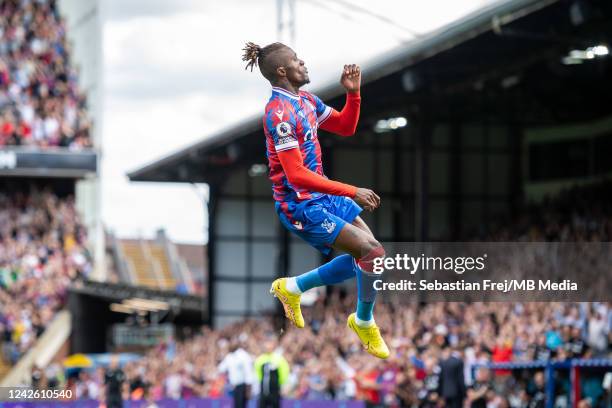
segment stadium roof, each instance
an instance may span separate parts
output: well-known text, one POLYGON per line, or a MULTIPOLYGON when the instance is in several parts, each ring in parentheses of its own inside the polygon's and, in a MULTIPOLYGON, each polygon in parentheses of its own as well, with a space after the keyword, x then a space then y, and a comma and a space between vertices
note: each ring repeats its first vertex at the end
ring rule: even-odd
MULTIPOLYGON (((576 36, 576 27, 583 22, 571 21, 568 2, 557 0, 506 0, 493 3, 378 58, 363 68, 362 91, 365 100, 376 101, 362 107, 361 125, 368 124, 366 116, 385 111, 390 112, 411 101, 430 108, 443 116, 444 108, 437 107, 451 102, 453 92, 474 92, 479 81, 508 80, 497 88, 510 88, 521 79, 512 77, 513 73, 537 63, 547 63, 553 58, 560 61, 560 55, 573 45, 586 43, 590 38, 576 36), (550 29, 552 24, 561 27, 558 33, 550 29), (522 24, 523 19, 532 15, 539 15, 522 24)), ((184 182, 213 182, 223 179, 227 165, 236 165, 253 149, 259 151, 263 144, 256 136, 261 133, 261 115, 258 114, 207 138, 128 174, 131 181, 184 182)), ((602 113, 596 110, 589 110, 574 101, 565 105, 561 112, 543 112, 558 120, 584 120, 602 113), (583 115, 574 117, 566 113, 575 111, 583 115)), ((557 103, 559 90, 557 82, 540 87, 542 104, 525 108, 540 112, 550 103, 557 103)), ((339 84, 333 83, 314 92, 328 103, 340 105, 344 93, 339 84)), ((582 30, 598 41, 605 40, 599 31, 611 30, 599 22, 582 30)), ((599 0, 591 0, 605 10, 605 18, 610 16, 610 7, 599 0)), ((515 120, 523 120, 522 112, 515 112, 515 120)), ((576 89, 580 90, 583 85, 576 79, 576 89)), ((578 10, 579 17, 590 11, 578 10)), ((538 76, 546 76, 547 72, 540 70, 538 76)), ((455 103, 454 109, 465 101, 465 97, 461 102, 455 103)), ((469 119, 470 112, 466 112, 464 118, 469 119)), ((563 86, 572 86, 568 81, 563 86)), ((473 107, 471 113, 478 114, 473 107)))

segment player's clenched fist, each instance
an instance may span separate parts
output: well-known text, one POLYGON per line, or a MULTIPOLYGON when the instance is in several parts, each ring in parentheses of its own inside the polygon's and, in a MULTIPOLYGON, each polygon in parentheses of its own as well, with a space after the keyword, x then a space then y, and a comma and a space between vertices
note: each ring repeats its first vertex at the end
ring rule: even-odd
POLYGON ((357 188, 356 194, 354 200, 365 209, 369 211, 372 211, 380 206, 380 197, 373 191, 369 189, 365 188, 357 188))
POLYGON ((361 73, 359 65, 352 64, 350 65, 344 65, 343 71, 340 82, 341 84, 347 91, 352 93, 359 92, 360 88, 361 78, 361 73))

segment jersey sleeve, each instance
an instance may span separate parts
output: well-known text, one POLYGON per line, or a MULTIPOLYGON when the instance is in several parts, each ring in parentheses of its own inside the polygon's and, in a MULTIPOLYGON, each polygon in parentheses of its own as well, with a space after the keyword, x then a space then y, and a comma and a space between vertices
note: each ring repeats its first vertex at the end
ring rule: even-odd
POLYGON ((343 136, 351 136, 355 133, 359 119, 361 99, 359 93, 347 93, 345 105, 340 112, 333 109, 325 122, 320 124, 320 128, 335 134, 343 136))
POLYGON ((299 147, 298 136, 296 130, 296 123, 295 116, 290 107, 285 104, 280 103, 267 107, 264 123, 265 133, 271 137, 276 151, 279 152, 299 147))
POLYGON ((321 125, 324 121, 328 119, 328 118, 332 112, 332 108, 328 106, 317 96, 313 94, 309 93, 308 95, 314 104, 318 124, 321 125))

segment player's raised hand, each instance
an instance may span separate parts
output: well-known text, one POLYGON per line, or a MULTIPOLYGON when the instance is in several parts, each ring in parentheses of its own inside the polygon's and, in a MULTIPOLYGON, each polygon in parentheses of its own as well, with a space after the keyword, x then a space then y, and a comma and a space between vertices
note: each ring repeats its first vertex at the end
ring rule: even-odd
POLYGON ((343 71, 340 82, 343 87, 349 92, 357 92, 360 90, 361 76, 360 66, 353 64, 349 65, 344 65, 343 71))
POLYGON ((380 206, 380 197, 373 191, 369 189, 365 188, 357 188, 356 194, 354 198, 355 202, 356 202, 361 206, 368 211, 372 211, 380 206))

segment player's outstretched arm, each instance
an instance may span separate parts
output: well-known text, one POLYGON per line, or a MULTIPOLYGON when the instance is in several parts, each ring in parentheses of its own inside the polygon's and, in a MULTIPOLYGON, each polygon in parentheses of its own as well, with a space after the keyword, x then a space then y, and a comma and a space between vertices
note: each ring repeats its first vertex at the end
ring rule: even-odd
POLYGON ((303 160, 299 149, 291 149, 278 152, 278 156, 288 181, 294 186, 298 188, 327 194, 351 197, 366 210, 371 211, 380 205, 380 197, 370 189, 360 188, 347 184, 336 181, 330 180, 312 171, 303 165, 303 160))
POLYGON ((343 71, 340 82, 347 92, 345 107, 339 112, 332 108, 331 114, 319 125, 322 129, 341 136, 351 136, 355 133, 359 117, 361 100, 360 94, 361 72, 359 66, 354 64, 350 65, 345 65, 343 71))

